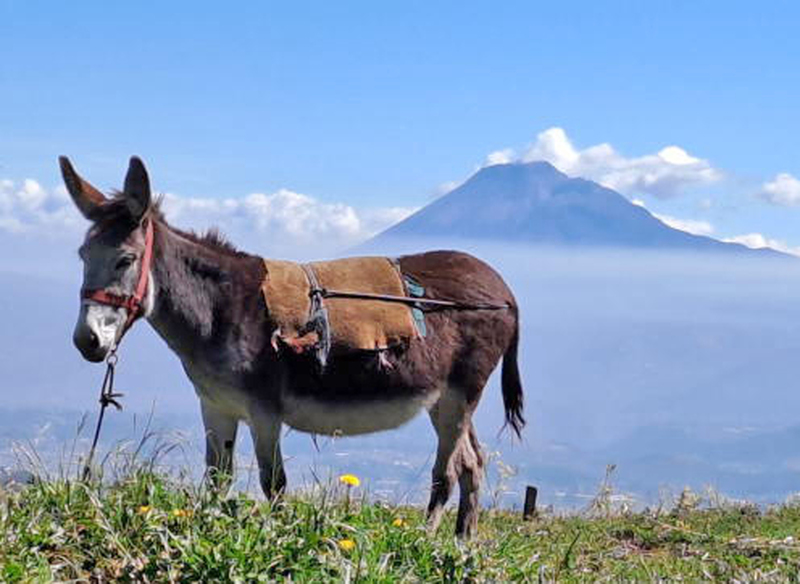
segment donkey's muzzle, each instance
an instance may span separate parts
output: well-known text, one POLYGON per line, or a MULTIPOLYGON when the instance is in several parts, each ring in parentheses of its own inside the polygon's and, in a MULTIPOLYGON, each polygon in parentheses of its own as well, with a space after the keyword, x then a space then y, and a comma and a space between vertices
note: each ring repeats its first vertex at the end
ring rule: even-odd
POLYGON ((98 336, 90 329, 87 327, 81 330, 76 330, 73 336, 73 342, 75 346, 80 352, 85 359, 91 362, 100 362, 105 358, 107 350, 101 346, 98 336))

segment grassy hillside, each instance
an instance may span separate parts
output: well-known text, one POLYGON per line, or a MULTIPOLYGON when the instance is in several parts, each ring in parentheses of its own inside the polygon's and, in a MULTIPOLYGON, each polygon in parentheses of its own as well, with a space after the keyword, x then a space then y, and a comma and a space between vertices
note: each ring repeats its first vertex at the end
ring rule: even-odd
POLYGON ((183 482, 143 471, 107 487, 64 481, 41 482, 18 492, 0 492, 0 580, 9 582, 65 580, 192 581, 269 581, 273 580, 394 582, 401 581, 562 581, 676 578, 694 579, 798 579, 800 564, 800 507, 789 505, 763 511, 749 506, 699 506, 687 496, 674 509, 633 514, 605 512, 601 504, 590 513, 562 516, 546 515, 525 523, 516 513, 492 510, 482 514, 479 537, 465 545, 451 537, 453 516, 434 537, 426 533, 422 510, 364 502, 358 495, 358 488, 337 485, 270 504, 242 494, 224 498, 183 482))

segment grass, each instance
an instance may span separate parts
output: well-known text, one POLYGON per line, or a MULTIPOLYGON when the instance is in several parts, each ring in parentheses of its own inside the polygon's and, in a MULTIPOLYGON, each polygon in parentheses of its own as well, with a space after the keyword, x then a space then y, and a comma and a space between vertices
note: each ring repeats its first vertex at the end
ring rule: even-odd
POLYGON ((224 497, 188 482, 140 469, 109 484, 56 480, 43 481, 17 492, 0 492, 0 581, 239 581, 342 581, 387 582, 410 581, 568 581, 685 579, 690 580, 798 580, 800 567, 800 506, 784 505, 766 510, 744 505, 698 506, 695 499, 666 511, 614 512, 595 505, 592 513, 543 516, 526 522, 516 513, 492 509, 482 513, 478 537, 467 544, 454 539, 452 513, 436 535, 426 532, 422 509, 389 506, 353 496, 357 492, 338 484, 310 493, 288 496, 278 502, 264 502, 244 493, 224 497))

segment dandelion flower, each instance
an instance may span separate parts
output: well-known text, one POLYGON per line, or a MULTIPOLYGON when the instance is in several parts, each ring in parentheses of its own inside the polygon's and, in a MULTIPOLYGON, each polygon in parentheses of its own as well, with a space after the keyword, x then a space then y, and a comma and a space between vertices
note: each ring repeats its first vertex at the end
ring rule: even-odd
POLYGON ((338 542, 338 546, 343 550, 348 552, 353 550, 356 546, 356 542, 351 539, 343 539, 338 542))
POLYGON ((188 517, 192 514, 191 510, 183 509, 174 509, 171 514, 175 517, 188 517))
POLYGON ((402 527, 406 525, 406 523, 404 519, 398 517, 393 520, 392 525, 396 527, 402 527))
POLYGON ((356 487, 360 486, 360 480, 357 476, 350 474, 344 474, 339 477, 339 481, 351 487, 356 487))
POLYGON ((140 514, 146 514, 152 510, 152 507, 149 505, 143 505, 138 507, 137 512, 140 514))

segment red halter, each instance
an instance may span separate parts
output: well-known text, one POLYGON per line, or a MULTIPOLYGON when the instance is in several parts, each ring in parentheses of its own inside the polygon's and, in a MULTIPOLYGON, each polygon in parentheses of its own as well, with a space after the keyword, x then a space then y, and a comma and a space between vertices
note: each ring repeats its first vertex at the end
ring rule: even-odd
POLYGON ((153 251, 153 223, 151 219, 147 221, 145 235, 145 247, 141 262, 138 282, 134 294, 130 295, 118 295, 102 289, 85 289, 81 291, 81 298, 94 301, 98 303, 127 309, 127 319, 120 335, 120 339, 135 320, 142 316, 143 312, 142 300, 147 292, 148 281, 153 251))

